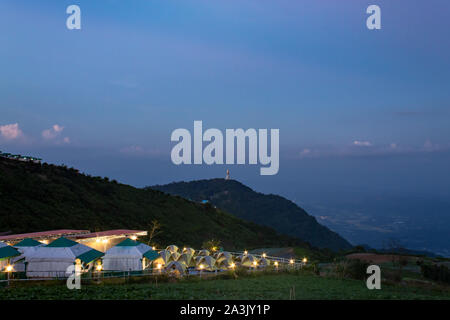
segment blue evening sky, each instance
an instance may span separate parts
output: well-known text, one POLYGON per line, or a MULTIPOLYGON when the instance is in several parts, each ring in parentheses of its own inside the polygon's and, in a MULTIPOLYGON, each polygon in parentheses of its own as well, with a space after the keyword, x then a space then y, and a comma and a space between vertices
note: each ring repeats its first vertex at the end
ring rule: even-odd
POLYGON ((213 177, 223 177, 227 168, 231 169, 233 177, 260 191, 278 193, 300 202, 310 199, 326 201, 337 194, 350 198, 374 192, 450 195, 450 4, 447 0, 423 1, 339 1, 236 0, 175 1, 169 0, 113 1, 73 0, 69 1, 1 0, 0 5, 0 127, 4 128, 0 137, 0 150, 40 156, 46 161, 74 166, 90 174, 106 176, 137 186, 213 177), (193 129, 193 120, 202 120, 205 128, 280 128, 280 173, 270 177, 259 176, 259 166, 174 166, 170 159, 170 133, 177 128, 193 129), (371 4, 380 5, 382 12, 382 30, 369 31, 366 27, 366 8, 371 4), (82 30, 66 29, 66 7, 72 4, 80 5, 82 14, 82 30))

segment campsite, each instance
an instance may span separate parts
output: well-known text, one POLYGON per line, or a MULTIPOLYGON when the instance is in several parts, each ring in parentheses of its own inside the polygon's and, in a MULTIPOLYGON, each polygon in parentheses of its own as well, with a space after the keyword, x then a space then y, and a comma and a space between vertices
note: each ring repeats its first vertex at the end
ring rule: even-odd
MULTIPOLYGON (((103 253, 65 238, 59 238, 46 245, 28 238, 17 244, 17 248, 3 244, 2 248, 9 248, 8 254, 14 255, 12 267, 7 274, 8 278, 1 280, 0 299, 172 299, 283 299, 287 300, 304 299, 450 299, 450 287, 443 282, 424 278, 417 262, 436 265, 449 262, 409 256, 351 253, 339 261, 323 263, 301 259, 268 256, 269 248, 251 251, 228 252, 216 247, 206 249, 178 248, 175 244, 159 250, 127 237, 103 253), (383 270, 382 290, 367 290, 364 279, 365 266, 369 264, 355 258, 360 256, 380 262, 383 270), (63 269, 73 264, 81 266, 81 287, 77 290, 69 290, 67 286, 70 276, 63 269), (27 244, 35 250, 23 250, 27 244)), ((296 252, 287 247, 284 252, 296 252)), ((274 252, 283 252, 281 247, 274 252)))

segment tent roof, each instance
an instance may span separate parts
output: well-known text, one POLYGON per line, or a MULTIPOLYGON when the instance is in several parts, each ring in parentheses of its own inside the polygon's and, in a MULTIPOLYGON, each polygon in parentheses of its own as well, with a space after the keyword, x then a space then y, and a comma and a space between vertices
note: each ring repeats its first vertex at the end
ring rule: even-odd
POLYGON ((29 238, 27 238, 14 245, 14 247, 33 247, 37 246, 42 245, 42 243, 36 240, 29 238))
POLYGON ((146 252, 142 255, 146 258, 151 261, 155 260, 161 256, 157 253, 157 252, 153 250, 150 250, 146 252))
POLYGON ((105 254, 101 252, 94 249, 87 251, 76 257, 79 259, 83 262, 85 263, 89 263, 103 256, 105 254))
POLYGON ((60 237, 49 244, 45 246, 48 247, 71 247, 77 245, 78 243, 72 240, 62 237, 60 237))
POLYGON ((4 246, 0 248, 0 260, 6 259, 12 257, 18 256, 22 254, 16 249, 10 246, 4 246))
POLYGON ((129 238, 128 238, 124 240, 115 246, 137 246, 142 243, 139 242, 134 240, 133 240, 129 238))

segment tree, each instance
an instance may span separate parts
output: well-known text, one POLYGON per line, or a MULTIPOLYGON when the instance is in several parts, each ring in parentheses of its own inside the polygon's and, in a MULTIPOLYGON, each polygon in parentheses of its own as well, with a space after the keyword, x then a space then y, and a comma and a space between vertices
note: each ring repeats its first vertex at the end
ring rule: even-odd
POLYGON ((149 246, 151 242, 152 242, 153 238, 162 233, 161 226, 161 225, 158 220, 154 219, 149 225, 148 238, 149 238, 148 243, 149 246))
POLYGON ((205 249, 211 251, 217 251, 219 248, 221 242, 219 241, 221 240, 210 239, 212 240, 205 241, 202 245, 202 249, 205 249))

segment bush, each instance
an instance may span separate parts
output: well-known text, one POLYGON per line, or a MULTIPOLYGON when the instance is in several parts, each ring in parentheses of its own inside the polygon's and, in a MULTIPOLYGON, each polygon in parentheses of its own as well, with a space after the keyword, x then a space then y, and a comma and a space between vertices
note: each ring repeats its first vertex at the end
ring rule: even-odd
POLYGON ((353 279, 364 280, 367 276, 367 269, 370 264, 357 259, 356 260, 352 260, 348 263, 345 274, 347 278, 348 277, 353 279))
POLYGON ((450 284, 450 272, 449 268, 444 265, 435 265, 421 264, 421 272, 424 277, 428 279, 443 283, 450 284))

